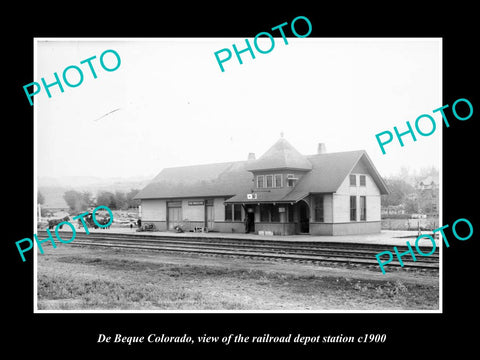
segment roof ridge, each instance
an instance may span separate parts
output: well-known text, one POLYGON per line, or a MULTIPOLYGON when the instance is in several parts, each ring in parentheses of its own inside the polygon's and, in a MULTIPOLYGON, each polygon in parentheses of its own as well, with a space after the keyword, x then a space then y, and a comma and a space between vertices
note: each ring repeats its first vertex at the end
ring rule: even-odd
POLYGON ((164 167, 163 170, 166 169, 178 169, 183 168, 194 167, 205 166, 230 164, 239 163, 244 163, 248 161, 249 160, 238 160, 236 161, 228 161, 222 162, 208 163, 200 164, 184 165, 180 166, 164 167))
POLYGON ((328 155, 337 154, 354 153, 366 153, 366 150, 362 149, 360 150, 355 150, 343 151, 331 152, 319 154, 315 154, 305 155, 306 157, 310 157, 328 155))
POLYGON ((312 170, 312 166, 306 156, 302 154, 285 139, 281 138, 256 160, 252 162, 248 170, 253 171, 272 169, 284 169, 286 168, 312 170))

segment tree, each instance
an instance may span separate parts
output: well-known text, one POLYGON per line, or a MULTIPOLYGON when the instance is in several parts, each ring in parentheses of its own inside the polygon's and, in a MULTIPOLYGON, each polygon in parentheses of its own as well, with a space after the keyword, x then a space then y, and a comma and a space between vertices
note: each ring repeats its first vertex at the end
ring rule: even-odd
POLYGON ((91 204, 91 194, 88 192, 83 192, 83 193, 73 190, 69 190, 64 193, 63 197, 65 201, 69 207, 71 211, 77 213, 85 211, 91 204))
POLYGON ((381 206, 396 206, 405 203, 406 197, 410 194, 415 192, 415 188, 402 179, 383 179, 385 180, 390 191, 390 194, 382 196, 381 201, 381 206))
POLYGON ((140 189, 131 189, 126 195, 126 199, 128 208, 135 208, 139 206, 140 204, 140 200, 136 199, 132 199, 138 194, 139 190, 140 189))
POLYGON ((121 209, 124 210, 128 208, 127 202, 126 198, 125 193, 117 190, 115 193, 114 198, 115 196, 115 201, 117 209, 121 209))
POLYGON ((82 210, 86 209, 91 206, 93 205, 92 202, 92 195, 90 192, 86 191, 85 191, 81 193, 82 205, 82 210))
POLYGON ((140 204, 140 200, 134 200, 133 197, 140 191, 137 189, 133 189, 126 193, 118 190, 113 193, 109 191, 100 191, 97 195, 96 205, 99 206, 101 205, 106 206, 113 210, 126 210, 132 207, 136 207, 140 204))
POLYGON ((115 194, 111 192, 107 191, 102 191, 97 194, 96 205, 99 206, 106 206, 112 210, 116 210, 117 208, 117 203, 116 201, 115 194))
POLYGON ((402 166, 400 169, 399 173, 398 178, 403 179, 407 179, 411 176, 410 173, 410 168, 405 166, 402 166))
POLYGON ((45 199, 43 195, 40 191, 37 191, 37 203, 39 204, 43 204, 45 203, 45 199))
POLYGON ((405 209, 406 213, 411 214, 417 213, 419 212, 418 205, 418 201, 411 199, 407 199, 405 202, 405 209))
POLYGON ((435 167, 434 166, 430 166, 430 167, 421 168, 419 174, 418 178, 422 179, 428 176, 430 176, 438 178, 439 174, 439 170, 435 167))

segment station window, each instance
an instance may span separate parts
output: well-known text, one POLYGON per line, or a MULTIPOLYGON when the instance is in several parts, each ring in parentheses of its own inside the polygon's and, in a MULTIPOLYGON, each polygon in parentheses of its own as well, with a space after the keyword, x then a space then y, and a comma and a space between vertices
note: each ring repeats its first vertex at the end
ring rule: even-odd
POLYGON ((366 196, 360 196, 360 220, 365 221, 366 221, 366 196))
POLYGON ((226 206, 225 204, 225 221, 232 221, 232 206, 231 204, 227 204, 226 206))
POLYGON ((352 174, 350 176, 350 186, 356 186, 356 175, 352 174))
POLYGON ((356 196, 350 196, 350 221, 356 221, 356 196))
POLYGON ((282 174, 275 174, 274 177, 274 187, 279 188, 283 187, 283 179, 282 174))
POLYGON ((260 206, 260 221, 263 222, 268 222, 270 221, 269 214, 269 206, 264 204, 263 204, 261 205, 260 206))
POLYGON ((257 178, 257 188, 264 188, 264 175, 258 175, 257 178))
POLYGON ((226 205, 225 206, 225 221, 241 221, 242 219, 242 214, 241 207, 243 207, 239 204, 228 204, 226 205))
POLYGON ((274 205, 270 207, 271 218, 271 222, 279 222, 280 220, 280 216, 279 207, 278 205, 274 205))
POLYGON ((360 186, 366 186, 366 176, 364 175, 360 175, 360 186))
POLYGON ((288 208, 288 221, 289 223, 293 223, 294 221, 294 209, 292 205, 289 205, 288 208))
POLYGON ((262 204, 261 206, 260 204, 260 221, 263 222, 279 222, 280 220, 280 216, 279 205, 266 204, 262 204))
POLYGON ((266 187, 268 188, 272 188, 273 186, 273 175, 266 175, 265 177, 266 183, 266 187))
POLYGON ((239 204, 234 204, 233 207, 233 215, 234 221, 241 221, 241 210, 242 206, 239 204))
POLYGON ((315 221, 320 222, 324 222, 324 205, 323 196, 319 195, 317 196, 315 196, 315 221))
POLYGON ((287 174, 287 187, 293 187, 295 183, 295 178, 294 174, 287 174))

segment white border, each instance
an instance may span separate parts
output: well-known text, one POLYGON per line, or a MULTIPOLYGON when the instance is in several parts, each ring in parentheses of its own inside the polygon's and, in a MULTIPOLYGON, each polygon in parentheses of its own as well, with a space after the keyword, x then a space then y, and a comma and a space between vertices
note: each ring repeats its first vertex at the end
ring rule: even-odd
MULTIPOLYGON (((37 149, 38 145, 37 138, 37 124, 38 126, 37 107, 34 99, 33 111, 34 115, 34 120, 33 124, 34 128, 34 180, 33 178, 34 186, 34 200, 33 204, 34 212, 34 226, 33 233, 36 234, 38 226, 37 225, 37 212, 38 208, 37 203, 37 195, 38 189, 37 178, 37 149)), ((43 312, 42 310, 38 310, 38 306, 37 301, 38 297, 37 292, 38 290, 37 285, 38 281, 37 268, 37 242, 32 238, 34 255, 33 256, 34 276, 33 286, 34 308, 34 313, 43 312)), ((37 41, 34 37, 33 41, 34 53, 33 69, 34 79, 38 79, 37 66, 37 41)))
MULTIPOLYGON (((148 313, 163 313, 168 314, 172 313, 189 314, 219 314, 255 314, 260 313, 289 314, 314 314, 331 313, 342 314, 346 313, 351 314, 378 314, 435 313, 433 314, 443 313, 443 241, 439 241, 439 309, 435 310, 307 310, 309 311, 301 310, 39 310, 37 300, 37 258, 38 254, 36 241, 32 240, 34 244, 33 249, 33 260, 34 270, 33 293, 34 313, 62 314, 75 313, 93 313, 108 314, 112 313, 127 314, 137 313, 141 314, 148 313)), ((163 40, 180 42, 185 41, 209 41, 216 38, 96 38, 33 38, 34 54, 33 69, 34 79, 38 79, 37 68, 37 41, 56 41, 58 42, 83 41, 159 41, 163 40)), ((364 37, 362 38, 320 38, 336 41, 353 40, 357 39, 362 40, 376 40, 381 39, 391 41, 411 41, 440 40, 440 59, 439 76, 441 87, 439 91, 443 103, 443 79, 442 75, 443 67, 443 37, 401 38, 376 38, 364 37)), ((36 234, 37 228, 37 128, 38 121, 37 118, 37 107, 35 102, 33 106, 34 120, 34 203, 33 201, 34 228, 33 233, 36 234)), ((443 126, 439 126, 440 133, 439 192, 439 227, 443 226, 443 198, 442 194, 443 190, 443 166, 442 162, 443 152, 443 126)), ((434 109, 425 109, 426 112, 434 109)), ((445 104, 438 104, 439 107, 445 104)))

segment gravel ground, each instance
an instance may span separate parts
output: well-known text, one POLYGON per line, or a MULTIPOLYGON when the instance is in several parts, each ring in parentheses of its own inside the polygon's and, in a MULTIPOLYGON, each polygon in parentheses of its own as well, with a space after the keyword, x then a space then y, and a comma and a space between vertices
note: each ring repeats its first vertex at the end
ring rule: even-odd
MULTIPOLYGON (((383 230, 379 233, 370 234, 352 235, 321 236, 315 235, 290 235, 286 236, 272 235, 265 235, 237 233, 219 233, 215 232, 205 233, 195 233, 191 232, 177 233, 172 231, 164 232, 151 232, 149 231, 137 232, 135 228, 123 227, 112 227, 108 229, 89 229, 89 232, 93 233, 97 232, 102 233, 116 233, 153 236, 157 235, 177 237, 206 237, 244 239, 249 239, 289 241, 326 242, 337 242, 375 244, 400 245, 405 245, 408 239, 413 248, 418 235, 418 231, 394 230, 383 230)), ((419 242, 419 246, 424 247, 432 247, 432 242, 427 238, 422 238, 419 242)), ((66 226, 59 232, 71 232, 70 227, 66 226)), ((438 239, 434 239, 437 246, 443 242, 438 239)), ((86 232, 82 227, 75 230, 78 232, 86 232)), ((431 234, 431 232, 423 232, 423 234, 431 234)))
POLYGON ((139 250, 109 249, 62 245, 41 255, 37 254, 38 310, 186 310, 190 311, 205 310, 248 311, 353 311, 439 310, 439 289, 438 272, 395 271, 382 275, 379 270, 337 268, 307 264, 277 262, 238 258, 208 257, 191 254, 172 254, 139 250))

